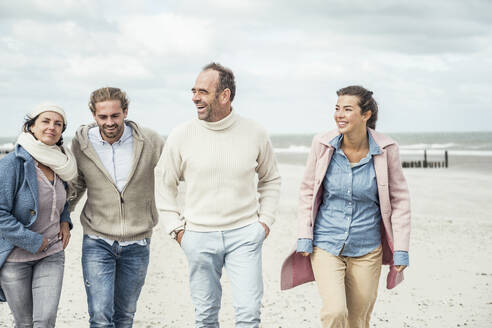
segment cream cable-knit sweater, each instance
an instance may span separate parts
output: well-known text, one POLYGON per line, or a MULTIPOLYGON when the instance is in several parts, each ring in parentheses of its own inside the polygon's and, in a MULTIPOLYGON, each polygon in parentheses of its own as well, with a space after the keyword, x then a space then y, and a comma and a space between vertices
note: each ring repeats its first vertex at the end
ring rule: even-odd
POLYGON ((166 141, 163 153, 155 169, 156 185, 156 201, 160 219, 164 222, 168 233, 187 224, 185 229, 197 231, 221 231, 242 227, 259 220, 271 227, 274 221, 279 198, 281 181, 271 143, 265 130, 256 123, 232 113, 222 120, 212 123, 196 119, 181 125, 173 130, 166 141), (184 210, 179 209, 177 200, 179 180, 184 180, 186 185, 184 210))

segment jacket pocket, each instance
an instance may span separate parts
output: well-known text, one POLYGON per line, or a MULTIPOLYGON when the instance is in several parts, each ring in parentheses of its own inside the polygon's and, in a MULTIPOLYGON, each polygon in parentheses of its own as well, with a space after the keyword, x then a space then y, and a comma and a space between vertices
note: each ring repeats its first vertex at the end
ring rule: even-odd
POLYGON ((93 212, 90 205, 86 202, 86 203, 83 208, 82 212, 87 222, 88 223, 93 226, 93 225, 97 224, 97 222, 94 217, 93 212))
POLYGON ((158 222, 158 215, 156 207, 153 200, 148 200, 147 203, 146 208, 147 206, 147 212, 151 219, 153 225, 155 226, 158 222))

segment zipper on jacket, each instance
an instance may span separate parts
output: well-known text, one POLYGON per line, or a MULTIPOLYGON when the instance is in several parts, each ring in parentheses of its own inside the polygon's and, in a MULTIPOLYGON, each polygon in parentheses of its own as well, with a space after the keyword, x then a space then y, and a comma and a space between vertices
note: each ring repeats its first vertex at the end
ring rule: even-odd
POLYGON ((120 199, 121 217, 120 223, 121 233, 123 235, 125 235, 124 223, 125 217, 124 204, 125 202, 123 197, 121 193, 120 194, 120 199))

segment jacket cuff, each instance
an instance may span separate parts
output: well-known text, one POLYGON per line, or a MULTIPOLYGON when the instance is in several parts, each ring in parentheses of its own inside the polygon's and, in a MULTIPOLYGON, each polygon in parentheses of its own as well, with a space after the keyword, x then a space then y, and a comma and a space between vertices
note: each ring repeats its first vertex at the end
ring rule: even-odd
POLYGON ((301 238, 297 240, 297 247, 296 252, 300 253, 301 252, 313 253, 313 243, 312 239, 309 239, 301 238))
MULTIPOLYGON (((33 232, 33 239, 34 239, 30 245, 26 248, 24 249, 26 250, 33 254, 36 254, 41 246, 43 241, 43 238, 41 234, 33 232)), ((19 246, 19 247, 23 248, 20 246, 19 246)))
POLYGON ((409 266, 409 255, 407 251, 394 251, 394 257, 393 259, 394 265, 402 265, 409 266))
POLYGON ((68 201, 65 205, 64 209, 60 216, 60 222, 67 222, 69 225, 69 229, 71 230, 73 229, 73 225, 70 216, 69 208, 69 204, 68 201))
POLYGON ((184 219, 180 218, 180 216, 175 213, 169 213, 165 215, 167 216, 162 217, 160 215, 160 218, 162 218, 165 223, 165 227, 166 233, 170 235, 171 234, 176 230, 182 228, 184 228, 185 224, 185 223, 184 219))

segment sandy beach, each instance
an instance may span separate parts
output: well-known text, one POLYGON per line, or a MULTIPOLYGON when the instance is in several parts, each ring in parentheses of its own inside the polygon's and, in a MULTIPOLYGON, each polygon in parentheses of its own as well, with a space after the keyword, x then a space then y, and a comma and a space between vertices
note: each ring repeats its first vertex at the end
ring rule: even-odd
MULTIPOLYGON (((371 327, 492 327, 492 175, 491 171, 469 172, 459 169, 406 169, 405 174, 409 184, 412 202, 412 231, 410 255, 410 267, 406 270, 405 281, 393 290, 386 290, 384 282, 387 268, 383 268, 378 299, 373 314, 371 327)), ((280 169, 283 179, 282 193, 278 216, 269 238, 265 241, 263 264, 265 290, 262 313, 262 327, 320 327, 318 316, 320 305, 317 289, 313 282, 282 293, 279 288, 279 274, 282 261, 294 244, 298 188, 303 171, 303 166, 281 164, 280 169)), ((179 246, 164 233, 163 225, 159 224, 155 230, 151 246, 151 260, 146 282, 141 295, 135 320, 135 327, 193 327, 193 309, 189 294, 186 259, 179 246)), ((88 314, 80 261, 82 233, 78 217, 81 209, 80 204, 72 217, 75 226, 72 232, 72 240, 66 252, 65 276, 57 323, 58 327, 88 327, 88 314)), ((224 270, 223 298, 220 318, 222 327, 233 327, 233 312, 227 274, 224 270)), ((13 321, 7 304, 3 302, 0 306, 0 327, 13 327, 13 321)))

